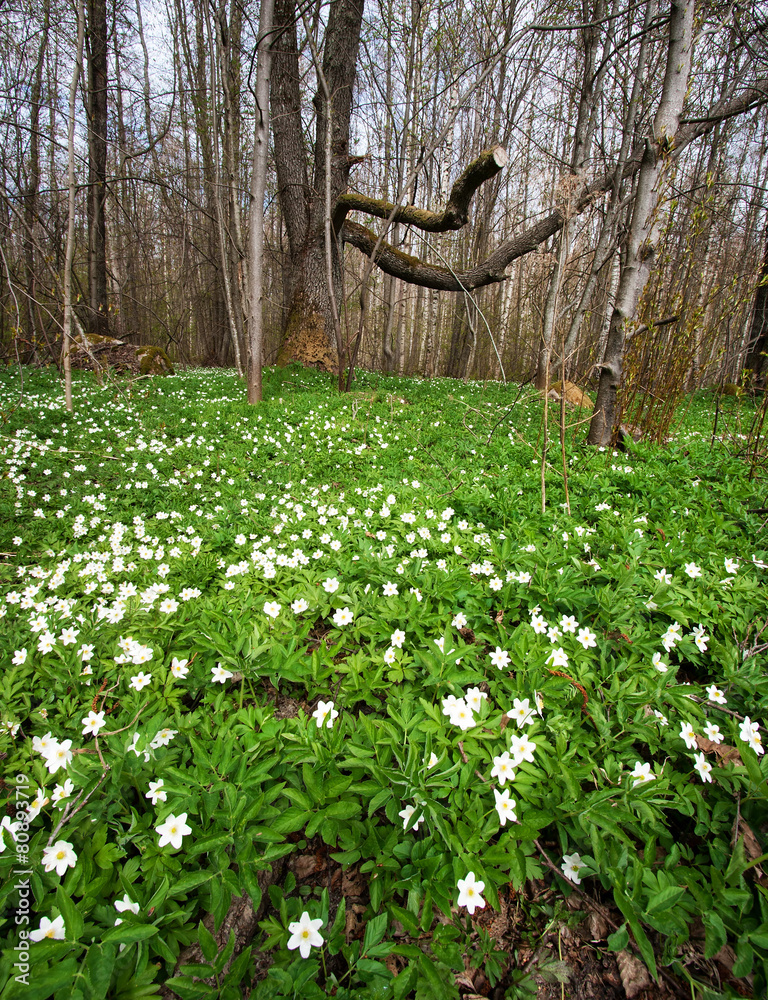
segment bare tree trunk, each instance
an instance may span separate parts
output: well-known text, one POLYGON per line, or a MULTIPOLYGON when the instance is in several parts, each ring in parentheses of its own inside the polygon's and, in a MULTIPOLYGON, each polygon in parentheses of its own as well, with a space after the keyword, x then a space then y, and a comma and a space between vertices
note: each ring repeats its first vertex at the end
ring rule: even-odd
POLYGON ((535 380, 535 385, 538 390, 547 391, 549 386, 550 362, 554 345, 557 306, 564 268, 569 254, 570 228, 566 223, 562 228, 558 242, 557 257, 550 276, 549 286, 545 304, 535 380))
POLYGON ((767 231, 764 257, 758 280, 749 328, 748 349, 743 371, 749 374, 752 384, 758 388, 765 389, 768 376, 768 233, 767 231))
POLYGON ((666 68, 661 100, 654 120, 652 137, 648 137, 639 173, 626 256, 622 269, 616 304, 613 311, 588 440, 593 445, 610 445, 616 411, 616 395, 621 382, 625 349, 628 337, 626 325, 635 315, 639 298, 650 273, 661 228, 661 185, 668 155, 673 149, 687 89, 692 56, 694 0, 672 0, 666 68))
POLYGON ((64 277, 63 357, 63 362, 65 381, 65 403, 68 411, 73 412, 70 350, 72 325, 72 268, 74 253, 76 183, 75 182, 75 107, 78 81, 82 71, 85 22, 84 0, 80 0, 78 5, 77 52, 71 80, 69 98, 68 151, 68 221, 64 277))
MULTIPOLYGON (((327 113, 327 103, 321 87, 315 95, 316 129, 312 185, 308 178, 301 106, 300 77, 296 29, 296 5, 294 0, 276 0, 275 23, 282 29, 273 48, 273 70, 271 80, 272 114, 279 196, 289 242, 289 261, 286 275, 288 308, 284 324, 284 338, 277 364, 284 364, 293 359, 335 372, 339 363, 332 304, 327 279, 325 222, 326 210, 326 130, 331 129, 330 203, 334 206, 340 194, 346 190, 352 159, 349 155, 349 131, 356 66, 363 11, 363 0, 339 0, 330 7, 322 59, 322 73, 333 101, 332 120, 327 113)), ((336 302, 341 300, 341 269, 337 226, 334 221, 331 261, 336 302)))
POLYGON ((646 5, 643 36, 641 41, 629 104, 623 125, 623 136, 609 201, 603 221, 589 276, 571 323, 563 348, 563 359, 566 367, 576 347, 582 323, 593 294, 600 271, 615 253, 615 239, 621 208, 624 169, 633 139, 648 55, 649 35, 650 26, 657 13, 657 0, 652 0, 646 5))
POLYGON ((248 402, 253 404, 262 401, 263 316, 264 300, 263 277, 264 227, 264 202, 267 173, 269 137, 269 93, 270 89, 272 32, 274 12, 274 0, 261 0, 255 89, 256 119, 251 186, 251 200, 249 216, 248 273, 249 284, 248 295, 249 306, 247 348, 247 380, 248 402))
POLYGON ((89 196, 88 200, 89 240, 90 332, 107 336, 109 330, 106 244, 107 151, 108 75, 107 46, 107 0, 88 0, 88 98, 89 196))
POLYGON ((236 369, 240 378, 244 375, 233 293, 230 263, 229 240, 225 218, 225 208, 222 196, 222 177, 217 106, 218 93, 216 66, 223 61, 221 32, 218 20, 216 26, 216 49, 218 60, 213 54, 214 50, 210 30, 210 24, 207 20, 208 35, 211 54, 211 82, 210 91, 213 116, 211 134, 214 168, 213 195, 222 283, 224 288, 226 318, 234 353, 236 369))
POLYGON ((42 86, 42 77, 48 43, 50 18, 50 3, 46 0, 44 11, 42 30, 30 93, 30 109, 29 140, 30 144, 29 167, 29 178, 24 195, 24 212, 25 222, 24 243, 27 293, 27 321, 28 335, 31 341, 36 341, 37 326, 36 319, 37 291, 36 258, 37 233, 40 229, 38 218, 38 199, 40 183, 40 127, 39 123, 42 86))

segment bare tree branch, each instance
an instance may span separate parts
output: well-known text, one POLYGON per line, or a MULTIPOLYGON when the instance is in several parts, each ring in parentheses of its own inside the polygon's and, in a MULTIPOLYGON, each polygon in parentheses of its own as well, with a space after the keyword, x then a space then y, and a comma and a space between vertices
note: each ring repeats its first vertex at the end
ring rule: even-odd
POLYGON ((411 205, 397 206, 382 199, 376 199, 355 193, 345 193, 338 198, 334 215, 334 227, 339 231, 349 211, 358 211, 387 221, 391 224, 403 223, 414 226, 426 232, 443 232, 460 229, 468 223, 470 201, 480 185, 494 176, 508 164, 508 155, 503 147, 497 146, 480 154, 464 171, 454 184, 447 204, 443 212, 437 213, 411 205))
MULTIPOLYGON (((565 221, 565 214, 556 207, 546 216, 522 232, 505 241, 484 261, 464 272, 453 273, 446 268, 434 265, 404 253, 382 240, 374 263, 384 272, 412 284, 445 291, 465 291, 505 280, 505 269, 514 261, 532 252, 561 229, 565 221)), ((673 149, 664 151, 667 156, 674 159, 692 142, 713 129, 717 123, 743 114, 768 101, 768 77, 760 79, 735 95, 731 93, 717 102, 705 117, 692 122, 676 132, 673 149)), ((611 171, 592 180, 573 201, 570 207, 571 214, 578 215, 612 188, 616 171, 611 171)), ((344 242, 354 246, 370 258, 379 240, 370 229, 345 219, 341 231, 344 242)), ((396 219, 430 231, 443 231, 455 227, 433 228, 424 224, 425 220, 436 220, 446 216, 450 208, 438 214, 407 206, 396 210, 396 219)), ((340 201, 347 198, 359 199, 360 210, 384 218, 390 218, 394 206, 387 211, 385 202, 354 195, 343 195, 340 201), (378 211, 372 211, 370 205, 376 206, 378 211)), ((636 144, 623 169, 623 177, 633 177, 640 168, 648 139, 644 138, 636 144)), ((453 186, 452 201, 457 187, 465 179, 482 157, 496 151, 490 150, 472 163, 453 186)))

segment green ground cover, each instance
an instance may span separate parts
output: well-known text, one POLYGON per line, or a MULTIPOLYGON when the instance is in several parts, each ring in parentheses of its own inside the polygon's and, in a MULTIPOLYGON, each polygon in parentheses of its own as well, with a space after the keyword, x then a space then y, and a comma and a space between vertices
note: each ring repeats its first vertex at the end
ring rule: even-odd
POLYGON ((66 414, 55 372, 35 371, 3 374, 0 500, 3 812, 1 866, 1 997, 154 998, 165 983, 180 997, 460 997, 478 969, 497 996, 532 996, 540 972, 562 978, 568 969, 521 961, 521 934, 601 913, 607 951, 637 954, 660 983, 684 985, 690 996, 764 996, 768 987, 768 888, 761 845, 768 842, 768 764, 761 739, 768 707, 766 563, 765 484, 739 453, 738 431, 750 402, 727 400, 714 441, 712 396, 687 401, 666 447, 639 444, 628 453, 587 449, 584 423, 565 434, 568 501, 555 426, 545 478, 547 508, 541 513, 541 401, 516 387, 361 375, 355 394, 335 395, 326 377, 294 367, 267 375, 265 403, 253 409, 232 372, 203 370, 100 387, 87 373, 75 378, 75 415, 66 414), (547 911, 532 902, 531 884, 547 889, 547 911), (528 919, 528 932, 506 918, 513 906, 528 919), (244 901, 234 930, 232 898, 244 901))

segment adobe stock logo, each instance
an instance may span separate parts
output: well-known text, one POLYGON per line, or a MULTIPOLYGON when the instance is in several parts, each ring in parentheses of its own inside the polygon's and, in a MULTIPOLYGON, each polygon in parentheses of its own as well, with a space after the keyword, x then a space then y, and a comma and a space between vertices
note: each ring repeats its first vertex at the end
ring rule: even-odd
POLYGON ((30 785, 28 777, 22 774, 16 774, 16 812, 13 835, 16 853, 16 865, 12 873, 16 878, 14 887, 20 896, 15 918, 15 923, 18 929, 18 941, 14 948, 15 958, 14 967, 17 971, 15 978, 17 982, 29 985, 29 930, 32 894, 30 886, 31 871, 28 854, 29 824, 27 805, 30 798, 30 785))

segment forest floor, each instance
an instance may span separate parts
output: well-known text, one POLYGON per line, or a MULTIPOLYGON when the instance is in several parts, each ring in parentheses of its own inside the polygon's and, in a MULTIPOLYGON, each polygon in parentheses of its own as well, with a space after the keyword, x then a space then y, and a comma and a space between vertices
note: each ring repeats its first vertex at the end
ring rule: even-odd
POLYGON ((0 872, 0 997, 138 1000, 185 998, 544 998, 548 1000, 757 997, 768 996, 768 764, 763 744, 768 708, 768 616, 765 440, 754 438, 759 400, 721 399, 704 392, 684 401, 664 446, 639 442, 624 452, 586 447, 584 412, 568 410, 563 438, 557 419, 544 428, 541 398, 521 387, 360 374, 355 393, 335 393, 328 377, 293 366, 267 372, 265 402, 250 408, 234 372, 197 369, 166 377, 106 379, 75 373, 74 413, 67 414, 54 370, 1 374, 0 507, 0 757, 3 761, 0 872))

